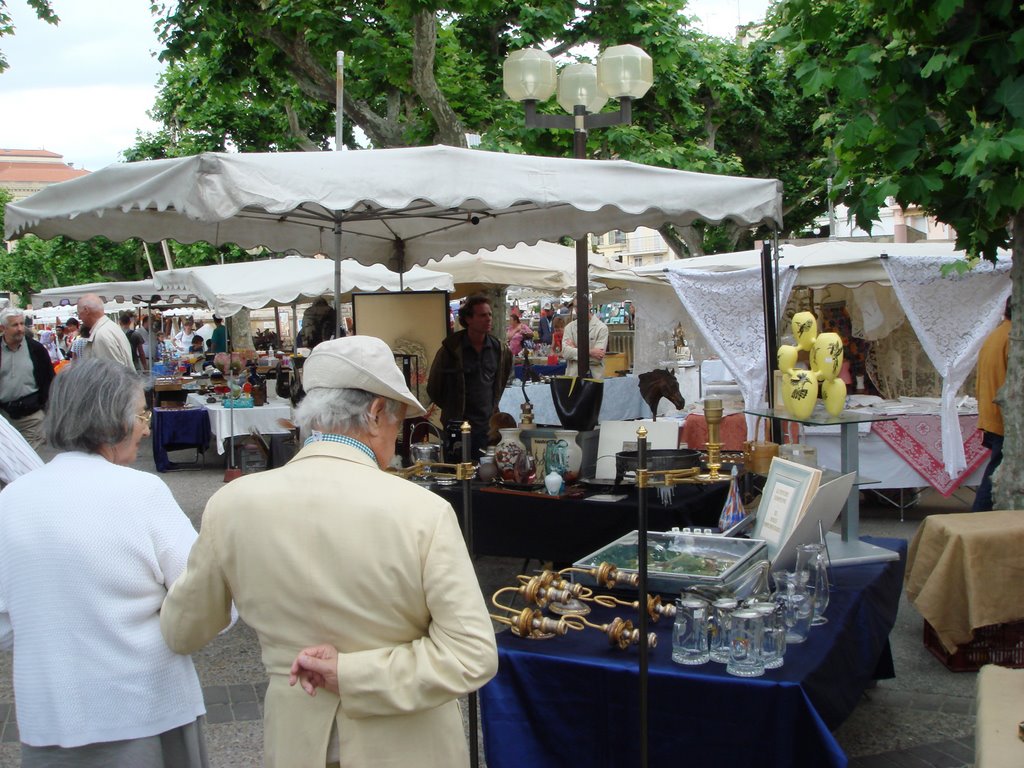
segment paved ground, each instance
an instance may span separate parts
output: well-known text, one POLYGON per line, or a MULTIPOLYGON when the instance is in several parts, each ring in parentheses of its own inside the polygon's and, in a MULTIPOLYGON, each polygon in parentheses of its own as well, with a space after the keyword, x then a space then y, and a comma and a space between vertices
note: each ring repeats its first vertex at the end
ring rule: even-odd
MULTIPOLYGON (((869 691, 851 717, 835 733, 854 768, 959 768, 973 764, 975 673, 950 673, 921 645, 922 619, 903 597, 891 639, 897 675, 869 691)), ((212 766, 220 768, 259 766, 262 758, 262 698, 267 683, 254 633, 241 622, 194 657, 208 707, 206 734, 212 766)), ((902 523, 893 508, 866 501, 862 508, 862 533, 911 539, 923 515, 969 509, 969 491, 948 500, 930 492, 902 523)), ((208 469, 161 474, 197 528, 206 499, 223 484, 223 468, 216 455, 210 456, 208 469)), ((18 766, 19 760, 9 653, 0 653, 0 768, 18 766)), ((510 581, 522 565, 521 559, 479 558, 476 569, 486 595, 510 581)), ((155 472, 150 452, 143 450, 136 467, 155 472)))

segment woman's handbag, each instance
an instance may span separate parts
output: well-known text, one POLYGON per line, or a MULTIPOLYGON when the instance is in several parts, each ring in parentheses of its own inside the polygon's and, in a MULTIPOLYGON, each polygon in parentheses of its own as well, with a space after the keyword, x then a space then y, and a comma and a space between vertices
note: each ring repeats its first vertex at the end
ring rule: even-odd
POLYGON ((759 441, 758 436, 761 432, 763 418, 758 418, 755 424, 754 440, 744 442, 744 451, 743 458, 745 470, 757 474, 768 475, 772 459, 779 454, 779 444, 767 440, 759 441))
POLYGON ((580 431, 592 431, 598 423, 603 397, 603 381, 598 379, 584 378, 572 376, 556 376, 551 379, 551 388, 552 400, 557 414, 563 427, 580 431))

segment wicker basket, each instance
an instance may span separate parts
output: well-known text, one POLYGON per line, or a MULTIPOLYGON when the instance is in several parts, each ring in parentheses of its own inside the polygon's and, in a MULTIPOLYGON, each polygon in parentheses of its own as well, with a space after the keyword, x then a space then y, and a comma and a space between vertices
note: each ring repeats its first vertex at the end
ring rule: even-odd
POLYGON ((932 626, 925 620, 923 631, 924 646, 951 671, 976 671, 986 663, 1011 668, 1024 668, 1024 621, 980 627, 974 630, 974 639, 970 642, 959 646, 953 654, 946 651, 932 626))

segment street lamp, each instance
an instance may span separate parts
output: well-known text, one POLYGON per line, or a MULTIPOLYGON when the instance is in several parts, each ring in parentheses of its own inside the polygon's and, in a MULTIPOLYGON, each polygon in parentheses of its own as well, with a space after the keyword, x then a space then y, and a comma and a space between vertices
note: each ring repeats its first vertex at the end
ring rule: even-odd
MULTIPOLYGON (((524 103, 526 127, 565 129, 574 130, 574 158, 585 159, 588 129, 630 123, 632 115, 632 100, 643 96, 653 83, 653 65, 650 56, 634 45, 619 45, 607 49, 598 58, 597 65, 578 63, 567 65, 558 74, 553 58, 542 50, 530 48, 518 50, 508 55, 503 66, 503 87, 509 98, 524 103), (539 114, 537 104, 548 99, 557 91, 558 104, 570 115, 539 114), (610 98, 619 99, 619 112, 600 112, 610 98)), ((583 351, 579 361, 579 376, 589 376, 589 312, 588 281, 589 263, 587 242, 585 238, 576 241, 576 300, 578 348, 583 351)))

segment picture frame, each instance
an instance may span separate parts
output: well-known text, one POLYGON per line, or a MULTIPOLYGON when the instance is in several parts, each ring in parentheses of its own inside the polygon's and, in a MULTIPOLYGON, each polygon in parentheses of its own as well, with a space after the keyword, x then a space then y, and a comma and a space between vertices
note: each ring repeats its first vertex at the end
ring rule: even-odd
POLYGON ((757 511, 752 538, 762 539, 766 542, 768 559, 774 561, 785 543, 790 539, 791 535, 809 506, 820 484, 822 471, 815 467, 811 467, 775 457, 772 461, 757 511))
POLYGON ((410 389, 425 407, 429 407, 426 391, 426 382, 433 357, 448 334, 448 293, 440 291, 407 291, 403 293, 351 293, 353 329, 356 334, 378 337, 386 342, 395 354, 397 364, 402 370, 410 389))

